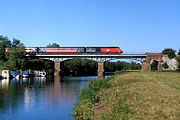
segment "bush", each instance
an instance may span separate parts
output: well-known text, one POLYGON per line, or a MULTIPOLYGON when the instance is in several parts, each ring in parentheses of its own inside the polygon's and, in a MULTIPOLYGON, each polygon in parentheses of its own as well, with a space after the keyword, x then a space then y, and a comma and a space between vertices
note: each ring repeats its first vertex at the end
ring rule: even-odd
POLYGON ((91 120, 92 118, 92 116, 93 114, 91 101, 87 100, 81 100, 75 107, 74 112, 74 116, 75 120, 91 120))
POLYGON ((167 63, 165 62, 162 66, 166 69, 169 67, 167 63))
POLYGON ((85 100, 89 100, 91 103, 95 103, 96 99, 96 94, 94 90, 88 87, 87 87, 83 89, 80 94, 79 100, 81 101, 85 100))
POLYGON ((176 58, 178 62, 178 71, 180 71, 180 56, 177 56, 176 58))
POLYGON ((127 72, 124 70, 121 71, 117 71, 114 73, 115 75, 119 74, 123 74, 127 72))
POLYGON ((111 86, 111 84, 107 82, 109 81, 103 80, 93 80, 95 81, 91 81, 87 87, 82 90, 79 97, 79 101, 75 106, 74 110, 74 114, 75 120, 88 120, 92 119, 93 114, 92 110, 92 106, 99 101, 98 100, 97 94, 100 90, 110 88, 111 86))
POLYGON ((93 90, 94 90, 95 94, 96 93, 102 89, 106 89, 111 87, 111 84, 107 82, 109 81, 103 80, 94 80, 96 81, 91 81, 88 87, 93 90))

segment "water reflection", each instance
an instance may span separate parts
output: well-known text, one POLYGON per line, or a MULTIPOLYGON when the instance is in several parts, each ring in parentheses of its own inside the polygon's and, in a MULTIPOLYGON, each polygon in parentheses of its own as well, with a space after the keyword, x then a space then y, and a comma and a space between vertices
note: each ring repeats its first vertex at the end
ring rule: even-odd
POLYGON ((2 79, 0 82, 0 88, 2 89, 6 89, 7 91, 9 84, 9 79, 2 79))
POLYGON ((0 120, 24 120, 22 119, 29 120, 39 119, 48 120, 50 119, 55 120, 72 120, 74 116, 70 115, 73 111, 73 107, 78 97, 80 91, 88 82, 90 80, 97 78, 97 77, 84 77, 77 78, 79 77, 72 78, 66 77, 62 79, 55 77, 54 79, 50 78, 44 78, 39 77, 35 78, 30 78, 32 79, 26 78, 27 79, 0 80, 0 120))

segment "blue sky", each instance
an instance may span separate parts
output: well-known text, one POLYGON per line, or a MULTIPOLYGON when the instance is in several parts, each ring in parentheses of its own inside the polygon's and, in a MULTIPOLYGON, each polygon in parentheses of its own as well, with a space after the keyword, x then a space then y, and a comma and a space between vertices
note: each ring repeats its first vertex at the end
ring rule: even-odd
POLYGON ((63 46, 118 46, 122 48, 125 53, 134 53, 157 52, 161 52, 165 48, 173 48, 177 50, 180 48, 180 0, 0 0, 0 35, 8 36, 10 39, 15 38, 19 39, 27 46, 45 46, 51 43, 57 43, 63 46))

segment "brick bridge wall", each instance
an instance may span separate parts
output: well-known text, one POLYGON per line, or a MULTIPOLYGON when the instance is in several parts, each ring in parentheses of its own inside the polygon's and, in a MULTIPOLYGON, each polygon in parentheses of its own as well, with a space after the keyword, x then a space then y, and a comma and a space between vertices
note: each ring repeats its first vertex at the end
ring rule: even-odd
POLYGON ((147 53, 147 56, 145 60, 143 61, 142 66, 142 71, 145 72, 150 72, 151 70, 151 63, 150 65, 151 60, 156 60, 158 63, 158 68, 157 66, 158 71, 162 71, 163 68, 161 62, 162 64, 162 57, 163 57, 162 53, 147 53))

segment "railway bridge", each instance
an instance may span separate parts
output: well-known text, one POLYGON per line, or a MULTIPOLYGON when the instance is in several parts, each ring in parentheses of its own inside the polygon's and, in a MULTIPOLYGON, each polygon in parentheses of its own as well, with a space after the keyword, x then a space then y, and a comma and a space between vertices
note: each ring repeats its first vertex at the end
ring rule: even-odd
POLYGON ((151 66, 150 64, 151 60, 156 60, 158 63, 158 71, 161 71, 162 69, 162 64, 160 63, 164 62, 162 60, 163 55, 160 53, 147 53, 145 54, 122 54, 118 55, 106 54, 50 54, 52 55, 46 54, 41 54, 31 55, 27 55, 25 56, 32 59, 34 58, 47 59, 53 61, 54 61, 54 67, 55 69, 54 74, 57 75, 61 75, 61 73, 63 61, 77 58, 86 59, 90 59, 96 61, 98 64, 98 71, 97 69, 98 74, 98 78, 102 78, 104 75, 104 63, 107 61, 118 59, 135 59, 141 61, 142 65, 142 72, 150 72, 151 70, 151 66))

